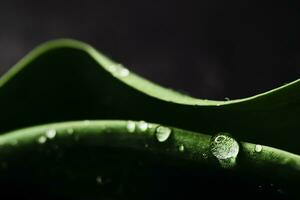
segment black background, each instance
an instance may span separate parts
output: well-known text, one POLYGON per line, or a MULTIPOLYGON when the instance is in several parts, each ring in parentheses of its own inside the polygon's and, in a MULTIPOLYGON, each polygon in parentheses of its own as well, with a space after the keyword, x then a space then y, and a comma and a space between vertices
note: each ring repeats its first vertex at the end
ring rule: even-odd
POLYGON ((162 1, 140 0, 125 1, 120 0, 76 1, 31 1, 11 0, 9 1, 0 1, 0 75, 6 71, 37 45, 48 40, 56 38, 73 38, 89 43, 105 54, 117 61, 121 62, 131 70, 153 81, 165 86, 174 88, 200 98, 221 99, 228 97, 232 99, 250 96, 273 88, 294 80, 300 77, 300 36, 298 28, 299 24, 299 8, 294 1, 282 1, 278 3, 274 1, 222 1, 218 0, 186 1, 162 1))

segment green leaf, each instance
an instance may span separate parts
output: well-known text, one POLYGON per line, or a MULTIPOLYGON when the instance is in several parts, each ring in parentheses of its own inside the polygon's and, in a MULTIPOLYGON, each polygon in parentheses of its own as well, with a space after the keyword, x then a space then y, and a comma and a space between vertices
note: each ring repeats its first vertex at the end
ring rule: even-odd
MULTIPOLYGON (((298 139, 299 126, 297 117, 300 116, 300 86, 298 80, 274 90, 248 98, 228 101, 214 101, 198 99, 159 86, 134 74, 120 64, 109 59, 87 44, 71 40, 56 40, 45 44, 34 50, 0 79, 0 108, 1 112, 0 125, 0 160, 4 173, 0 169, 0 180, 14 180, 17 174, 28 183, 34 184, 44 182, 52 193, 74 198, 117 198, 150 199, 162 194, 169 195, 164 193, 164 185, 148 177, 148 185, 143 180, 144 174, 167 174, 166 177, 175 177, 167 168, 181 174, 181 179, 190 172, 208 181, 207 173, 215 180, 225 179, 229 177, 236 181, 247 182, 244 186, 252 188, 260 183, 276 184, 276 191, 284 192, 290 196, 297 196, 297 181, 299 177, 300 163, 298 139), (156 184, 160 189, 150 195, 151 183, 156 184), (73 191, 77 182, 85 183, 73 191), (139 162, 148 164, 141 167, 139 162), (57 189, 54 185, 59 185, 61 189, 57 189)), ((211 185, 202 183, 203 192, 211 185)))

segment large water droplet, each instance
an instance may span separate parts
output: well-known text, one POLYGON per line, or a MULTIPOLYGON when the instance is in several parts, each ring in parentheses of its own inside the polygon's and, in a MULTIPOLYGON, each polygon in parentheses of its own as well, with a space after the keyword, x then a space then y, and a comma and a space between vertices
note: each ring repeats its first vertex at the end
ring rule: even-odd
POLYGON ((54 129, 50 129, 46 131, 46 137, 50 139, 53 139, 56 135, 56 130, 54 129))
POLYGON ((136 126, 135 122, 131 121, 128 121, 127 124, 127 131, 131 133, 133 133, 135 130, 136 126))
POLYGON ((231 137, 227 135, 223 134, 219 134, 212 138, 211 146, 211 153, 219 160, 220 164, 224 167, 233 167, 235 164, 236 158, 239 152, 239 146, 237 142, 231 137))
POLYGON ((160 127, 157 127, 156 132, 156 137, 159 142, 164 142, 170 137, 171 133, 172 132, 170 128, 162 126, 158 126, 160 127))
POLYGON ((185 148, 184 145, 181 144, 179 147, 179 151, 182 152, 184 152, 185 148))
POLYGON ((138 128, 142 131, 146 131, 148 128, 148 123, 144 121, 140 121, 138 124, 138 128))
POLYGON ((37 139, 38 143, 43 144, 47 141, 47 138, 45 136, 41 136, 37 139))
POLYGON ((255 144, 255 152, 259 152, 258 153, 262 151, 263 148, 262 145, 257 144, 256 146, 255 144))

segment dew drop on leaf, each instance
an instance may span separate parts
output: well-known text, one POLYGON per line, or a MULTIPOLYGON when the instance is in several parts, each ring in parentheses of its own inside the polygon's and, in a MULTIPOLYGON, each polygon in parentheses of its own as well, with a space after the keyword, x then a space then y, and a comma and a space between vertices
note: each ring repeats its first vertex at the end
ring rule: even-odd
POLYGON ((47 138, 44 136, 40 136, 37 141, 39 142, 37 143, 44 144, 46 142, 47 138))
POLYGON ((184 145, 181 144, 179 147, 179 151, 182 152, 184 152, 185 148, 184 145))
POLYGON ((146 131, 148 128, 148 123, 144 121, 140 121, 138 124, 138 128, 142 131, 146 131))
POLYGON ((170 136, 172 131, 171 130, 170 128, 162 126, 158 126, 160 127, 157 127, 156 132, 156 137, 159 142, 163 142, 167 141, 167 140, 170 136))
POLYGON ((257 153, 261 152, 263 147, 261 147, 263 146, 258 144, 256 145, 255 146, 255 152, 259 152, 257 153))
POLYGON ((46 137, 50 139, 51 139, 55 138, 56 134, 56 130, 54 129, 50 129, 46 131, 46 137))
POLYGON ((210 147, 211 152, 219 161, 221 165, 221 166, 226 168, 229 167, 233 167, 235 164, 236 158, 239 152, 239 146, 235 139, 227 135, 223 134, 219 134, 212 138, 212 139, 210 147))
POLYGON ((68 128, 67 131, 68 134, 71 135, 74 133, 74 129, 70 128, 68 128))
POLYGON ((135 130, 136 126, 135 122, 131 121, 128 121, 127 124, 127 131, 131 133, 133 133, 135 130))

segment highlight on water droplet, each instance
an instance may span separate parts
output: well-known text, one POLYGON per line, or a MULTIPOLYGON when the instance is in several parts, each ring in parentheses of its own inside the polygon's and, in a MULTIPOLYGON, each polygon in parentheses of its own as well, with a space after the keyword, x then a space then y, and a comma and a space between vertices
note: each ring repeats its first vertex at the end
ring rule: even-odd
POLYGON ((41 136, 37 139, 38 143, 43 144, 46 142, 47 138, 45 136, 41 136))
POLYGON ((136 125, 134 121, 128 121, 127 124, 127 131, 131 133, 133 133, 135 131, 136 125))
POLYGON ((157 127, 156 132, 156 137, 159 142, 163 142, 167 141, 167 140, 170 136, 172 131, 171 130, 170 128, 162 126, 158 126, 160 127, 157 127))
POLYGON ((179 151, 182 152, 184 152, 185 148, 184 145, 181 144, 179 147, 179 151))
POLYGON ((50 129, 46 131, 46 137, 50 139, 51 139, 55 138, 56 134, 56 130, 54 129, 50 129))
POLYGON ((139 123, 138 121, 138 128, 142 131, 146 131, 148 128, 148 123, 144 121, 140 121, 139 123))
POLYGON ((262 145, 257 144, 256 146, 255 144, 255 152, 259 153, 260 152, 261 152, 263 148, 262 145))
POLYGON ((225 133, 221 133, 212 138, 212 139, 210 147, 211 152, 218 160, 222 167, 228 168, 234 166, 236 162, 236 158, 239 152, 239 146, 235 139, 234 139, 225 133))

